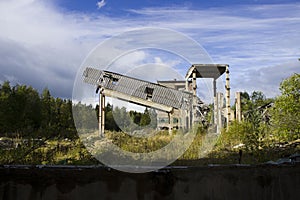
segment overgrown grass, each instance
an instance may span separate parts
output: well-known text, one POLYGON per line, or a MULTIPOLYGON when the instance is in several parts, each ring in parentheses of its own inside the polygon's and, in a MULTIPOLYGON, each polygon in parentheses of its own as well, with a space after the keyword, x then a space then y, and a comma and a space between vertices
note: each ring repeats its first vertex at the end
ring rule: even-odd
MULTIPOLYGON (((173 165, 196 165, 219 164, 234 164, 239 163, 239 159, 242 164, 256 164, 285 157, 295 153, 300 152, 300 148, 298 144, 294 145, 287 144, 283 147, 282 139, 273 134, 271 130, 263 126, 255 130, 248 122, 238 123, 234 122, 228 131, 223 130, 221 135, 209 134, 204 128, 199 128, 192 143, 185 152, 173 165), (253 131, 260 131, 254 134, 253 131)), ((34 142, 20 145, 18 148, 0 149, 0 164, 30 164, 34 165, 39 164, 55 165, 59 164, 82 165, 88 165, 101 164, 89 152, 78 137, 70 140, 58 138, 49 139, 44 142, 34 142)), ((97 132, 85 134, 82 138, 87 138, 86 145, 94 146, 112 143, 125 151, 136 153, 147 153, 155 151, 164 147, 170 143, 178 134, 184 134, 179 132, 174 132, 170 135, 168 131, 161 131, 149 137, 136 137, 120 132, 106 131, 104 139, 99 138, 97 132)), ((22 138, 15 138, 14 141, 22 142, 22 138)), ((167 153, 161 157, 168 157, 167 153)))
POLYGON ((135 153, 148 153, 162 148, 168 144, 170 143, 170 142, 174 137, 176 133, 175 134, 171 134, 170 135, 168 131, 161 131, 149 137, 136 137, 123 133, 111 132, 107 132, 106 135, 107 139, 108 139, 112 140, 115 145, 126 151, 132 152, 135 153))
POLYGON ((94 164, 98 163, 89 153, 79 139, 77 139, 70 141, 62 139, 51 139, 36 145, 34 144, 28 144, 22 143, 19 147, 15 148, 5 149, 0 149, 0 164, 23 164, 36 165, 45 164, 49 165, 66 164, 94 164))

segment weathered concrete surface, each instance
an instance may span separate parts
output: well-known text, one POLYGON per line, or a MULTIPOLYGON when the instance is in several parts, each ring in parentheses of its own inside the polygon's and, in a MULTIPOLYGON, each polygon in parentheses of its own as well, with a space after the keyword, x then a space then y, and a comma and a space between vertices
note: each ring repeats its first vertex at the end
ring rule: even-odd
POLYGON ((119 172, 108 168, 100 167, 87 167, 83 168, 73 167, 36 167, 22 166, 16 167, 0 166, 0 199, 7 200, 13 200, 17 199, 24 200, 51 200, 55 199, 62 200, 70 200, 85 199, 89 200, 98 199, 103 199, 107 200, 116 199, 129 200, 142 199, 202 199, 206 200, 211 199, 233 200, 238 199, 268 200, 279 199, 285 200, 296 199, 300 199, 300 165, 291 165, 287 166, 229 166, 207 167, 168 168, 154 172, 142 174, 134 174, 119 172))

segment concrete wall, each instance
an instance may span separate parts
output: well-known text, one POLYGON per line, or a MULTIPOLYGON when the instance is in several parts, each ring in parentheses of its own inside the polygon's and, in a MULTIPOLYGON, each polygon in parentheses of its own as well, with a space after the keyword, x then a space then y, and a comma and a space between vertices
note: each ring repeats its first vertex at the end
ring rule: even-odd
POLYGON ((100 167, 96 168, 88 167, 83 168, 61 167, 30 167, 26 166, 16 167, 10 167, 0 166, 0 199, 7 200, 11 200, 20 199, 25 200, 29 199, 36 200, 50 200, 55 199, 59 200, 96 199, 103 199, 107 200, 116 199, 129 200, 142 199, 202 199, 206 200, 210 199, 241 200, 254 199, 264 200, 280 199, 284 200, 295 199, 300 199, 300 165, 289 166, 255 166, 257 167, 233 166, 203 167, 177 168, 168 168, 154 172, 142 174, 133 174, 120 172, 107 168, 100 167))

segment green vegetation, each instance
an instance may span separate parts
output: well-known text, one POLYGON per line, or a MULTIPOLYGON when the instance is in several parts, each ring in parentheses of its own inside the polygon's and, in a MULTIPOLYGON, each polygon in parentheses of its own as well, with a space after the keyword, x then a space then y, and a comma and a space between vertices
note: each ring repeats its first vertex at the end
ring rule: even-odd
POLYGON ((280 90, 282 95, 276 98, 275 103, 275 108, 272 113, 272 122, 274 126, 276 136, 281 138, 281 140, 285 141, 289 141, 294 140, 299 138, 300 130, 300 74, 296 74, 285 80, 280 84, 280 90))
POLYGON ((300 106, 299 102, 300 94, 300 74, 295 74, 282 82, 280 86, 281 95, 274 99, 266 99, 261 92, 253 92, 251 96, 243 92, 242 99, 242 108, 245 119, 241 123, 233 122, 228 131, 223 131, 215 148, 211 155, 217 155, 219 157, 229 158, 233 156, 237 159, 238 151, 243 150, 243 163, 258 163, 265 162, 269 160, 275 160, 295 153, 299 153, 300 149, 300 114, 300 106), (263 105, 269 105, 274 102, 274 106, 267 109, 263 105), (234 148, 240 144, 244 144, 239 148, 234 148))
MULTIPOLYGON (((262 92, 254 91, 251 95, 246 92, 242 92, 242 109, 244 118, 242 122, 233 121, 228 131, 223 130, 220 137, 208 137, 206 127, 199 127, 195 139, 189 148, 173 165, 183 165, 230 164, 240 162, 246 164, 255 164, 278 159, 300 151, 300 101, 300 74, 296 74, 283 81, 280 86, 281 95, 273 99, 267 99, 262 92), (208 147, 213 142, 214 146, 208 147)), ((70 164, 91 165, 99 163, 87 150, 78 137, 72 117, 72 101, 52 97, 48 89, 44 90, 41 95, 31 87, 17 85, 12 88, 8 82, 4 82, 0 87, 0 164, 70 164)), ((178 134, 183 134, 175 131, 171 134, 166 131, 161 131, 150 137, 134 137, 121 132, 119 126, 130 132, 142 127, 149 135, 156 126, 156 114, 152 109, 146 109, 143 113, 128 111, 124 108, 112 107, 109 103, 106 107, 106 129, 104 143, 109 141, 126 151, 144 153, 154 151, 165 146, 178 134)), ((96 130, 98 125, 96 118, 98 111, 91 106, 79 103, 73 106, 73 112, 80 112, 79 119, 80 124, 76 124, 77 128, 86 130, 88 139, 97 143, 98 135, 96 130)))
POLYGON ((72 117, 72 102, 69 100, 65 100, 58 98, 51 97, 49 90, 45 89, 41 95, 32 87, 28 87, 24 85, 17 85, 13 87, 10 86, 9 82, 4 82, 0 87, 0 136, 13 137, 30 137, 34 138, 45 137, 54 137, 58 136, 71 138, 76 137, 76 132, 72 117))

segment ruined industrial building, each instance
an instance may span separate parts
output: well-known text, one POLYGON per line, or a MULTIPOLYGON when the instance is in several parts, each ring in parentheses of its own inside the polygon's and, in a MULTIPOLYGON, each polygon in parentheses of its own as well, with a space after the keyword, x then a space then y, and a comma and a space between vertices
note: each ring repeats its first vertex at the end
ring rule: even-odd
POLYGON ((157 117, 157 128, 171 131, 175 129, 188 130, 196 124, 206 124, 206 116, 209 110, 208 105, 203 102, 197 95, 197 79, 202 78, 207 78, 212 80, 213 84, 213 91, 214 101, 212 126, 215 133, 220 133, 224 123, 228 126, 233 116, 230 110, 230 90, 229 65, 225 64, 193 64, 186 73, 185 80, 175 80, 159 81, 155 83, 150 82, 108 71, 100 70, 88 67, 84 70, 83 81, 96 86, 99 93, 99 130, 102 136, 104 129, 105 120, 104 118, 105 96, 120 99, 129 102, 158 110, 157 117), (226 92, 225 97, 226 106, 223 105, 224 94, 217 91, 216 81, 225 73, 226 75, 226 92))

